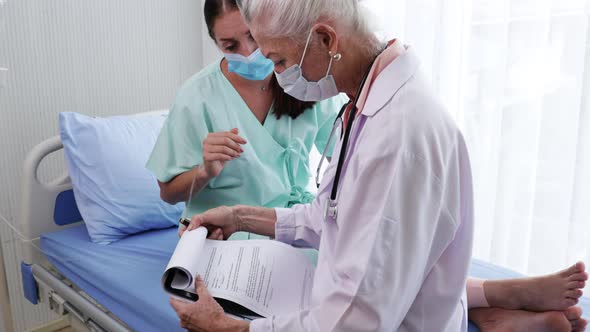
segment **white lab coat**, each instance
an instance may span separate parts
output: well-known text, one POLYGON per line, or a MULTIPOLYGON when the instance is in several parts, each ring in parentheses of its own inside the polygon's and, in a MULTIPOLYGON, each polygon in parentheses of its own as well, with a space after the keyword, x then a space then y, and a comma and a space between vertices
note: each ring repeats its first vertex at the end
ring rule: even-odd
MULTIPOLYGON (((467 331, 465 284, 472 249, 473 213, 472 182, 468 154, 461 132, 434 95, 419 69, 419 60, 410 48, 384 69, 374 82, 361 115, 354 121, 344 169, 340 182, 337 219, 325 219, 325 204, 332 186, 337 162, 333 161, 326 172, 317 199, 309 205, 298 205, 291 209, 277 209, 276 239, 293 245, 314 247, 320 250, 309 309, 290 314, 252 321, 250 331, 385 331, 448 332, 467 331)), ((333 157, 338 157, 341 147, 338 142, 333 157)))

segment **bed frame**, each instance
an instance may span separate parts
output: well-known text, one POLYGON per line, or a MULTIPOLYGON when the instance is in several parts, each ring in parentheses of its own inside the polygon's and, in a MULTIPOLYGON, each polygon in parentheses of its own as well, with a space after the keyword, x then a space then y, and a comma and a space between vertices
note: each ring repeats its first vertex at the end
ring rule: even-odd
POLYGON ((111 331, 116 332, 133 331, 115 316, 61 275, 49 262, 38 249, 41 234, 60 230, 83 223, 76 204, 72 189, 72 185, 67 173, 60 177, 47 183, 42 183, 38 176, 38 168, 42 161, 48 156, 63 149, 60 137, 56 136, 41 143, 31 150, 24 163, 21 215, 19 219, 19 226, 24 237, 22 244, 23 260, 21 264, 21 271, 24 297, 35 305, 41 304, 48 306, 52 310, 69 321, 73 328, 79 331, 111 331))

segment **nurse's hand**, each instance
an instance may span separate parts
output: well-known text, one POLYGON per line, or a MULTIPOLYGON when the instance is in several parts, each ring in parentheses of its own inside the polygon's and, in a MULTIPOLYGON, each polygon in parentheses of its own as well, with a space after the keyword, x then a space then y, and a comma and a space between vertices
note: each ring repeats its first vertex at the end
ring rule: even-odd
POLYGON ((241 156, 244 151, 240 145, 247 144, 246 140, 238 135, 238 129, 235 128, 228 132, 222 132, 210 133, 203 142, 203 156, 205 173, 208 179, 212 179, 218 176, 224 168, 225 163, 241 156))
POLYGON ((191 231, 202 226, 208 228, 208 238, 215 240, 226 240, 233 234, 239 231, 239 223, 235 208, 233 207, 222 206, 217 208, 212 209, 200 214, 193 216, 188 227, 182 226, 179 229, 179 236, 181 236, 186 230, 191 231))
POLYGON ((197 276, 195 286, 199 299, 197 302, 189 303, 170 298, 170 303, 176 312, 180 319, 180 326, 190 331, 249 331, 249 323, 244 321, 238 321, 227 316, 220 305, 215 301, 206 288, 200 276, 197 276))

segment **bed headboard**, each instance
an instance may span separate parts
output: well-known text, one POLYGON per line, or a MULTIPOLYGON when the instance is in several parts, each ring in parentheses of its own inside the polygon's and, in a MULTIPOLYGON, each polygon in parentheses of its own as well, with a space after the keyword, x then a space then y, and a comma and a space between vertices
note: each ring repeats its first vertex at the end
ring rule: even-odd
POLYGON ((55 231, 78 224, 82 219, 78 210, 73 193, 71 183, 66 170, 64 175, 47 183, 42 183, 38 176, 38 168, 44 158, 64 148, 58 135, 42 142, 30 151, 24 163, 22 186, 21 212, 19 220, 21 232, 25 238, 23 244, 24 262, 28 264, 35 262, 40 253, 29 244, 38 241, 41 234, 55 231))
MULTIPOLYGON (((56 231, 79 224, 83 220, 77 207, 72 188, 71 182, 66 169, 64 175, 47 183, 42 183, 38 177, 38 168, 42 161, 51 154, 63 149, 60 136, 55 136, 40 143, 30 151, 24 163, 22 189, 21 211, 19 221, 20 230, 25 238, 23 244, 24 262, 28 264, 39 261, 43 256, 39 251, 29 244, 37 242, 42 234, 56 231)), ((158 114, 169 110, 158 110, 133 114, 135 115, 158 114)))

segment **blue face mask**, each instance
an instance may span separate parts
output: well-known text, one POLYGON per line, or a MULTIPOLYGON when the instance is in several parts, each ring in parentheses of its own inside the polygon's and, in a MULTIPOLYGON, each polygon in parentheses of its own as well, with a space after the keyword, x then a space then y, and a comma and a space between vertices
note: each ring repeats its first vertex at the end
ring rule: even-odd
POLYGON ((228 68, 230 72, 233 72, 249 80, 260 81, 268 77, 273 71, 274 67, 274 63, 270 60, 264 57, 259 48, 250 55, 251 56, 245 57, 239 54, 224 54, 224 55, 228 62, 228 68))

